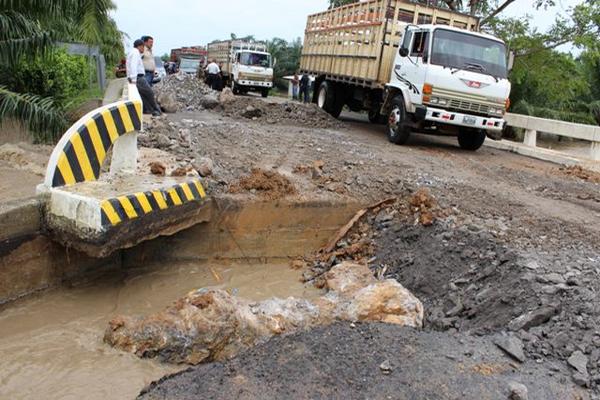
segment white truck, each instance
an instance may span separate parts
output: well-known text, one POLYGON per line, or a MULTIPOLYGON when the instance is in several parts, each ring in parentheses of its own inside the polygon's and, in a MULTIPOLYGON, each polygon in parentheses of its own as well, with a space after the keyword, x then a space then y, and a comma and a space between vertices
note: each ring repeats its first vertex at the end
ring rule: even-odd
POLYGON ((507 78, 510 61, 504 43, 498 38, 477 32, 479 23, 476 17, 402 0, 373 0, 347 5, 309 16, 301 61, 301 70, 315 77, 313 102, 337 118, 345 104, 353 111, 368 110, 370 122, 387 122, 388 139, 395 144, 405 144, 412 132, 457 136, 459 144, 463 149, 476 150, 483 144, 487 134, 495 139, 500 137, 505 124, 503 117, 509 104, 510 84, 507 78))
POLYGON ((271 56, 267 51, 266 44, 237 40, 229 40, 209 43, 207 47, 209 63, 214 59, 221 67, 224 84, 231 87, 234 93, 246 93, 250 91, 260 92, 263 97, 267 97, 271 88, 273 87, 273 61, 271 56))

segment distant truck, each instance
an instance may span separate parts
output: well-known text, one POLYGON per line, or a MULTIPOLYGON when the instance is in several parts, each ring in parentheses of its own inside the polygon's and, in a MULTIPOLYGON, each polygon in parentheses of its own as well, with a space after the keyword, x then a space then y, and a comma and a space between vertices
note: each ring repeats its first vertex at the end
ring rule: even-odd
POLYGON ((477 150, 483 143, 487 134, 497 139, 505 124, 503 117, 509 104, 510 85, 507 76, 512 59, 507 57, 505 44, 498 38, 478 32, 479 18, 443 9, 399 0, 371 0, 331 9, 308 17, 301 60, 301 70, 315 77, 313 102, 337 118, 345 104, 353 111, 367 110, 371 122, 386 122, 389 141, 403 145, 414 130, 424 133, 457 136, 460 147, 469 150, 477 150))
POLYGON ((237 40, 227 40, 208 44, 207 48, 209 61, 215 60, 221 67, 223 78, 223 84, 231 87, 234 93, 245 93, 251 91, 260 92, 263 97, 268 97, 269 91, 273 86, 273 68, 274 64, 271 56, 267 51, 266 44, 237 40))
POLYGON ((184 47, 171 50, 170 61, 176 63, 179 70, 189 74, 196 74, 198 70, 206 66, 207 54, 206 48, 203 46, 191 46, 189 47, 184 47))

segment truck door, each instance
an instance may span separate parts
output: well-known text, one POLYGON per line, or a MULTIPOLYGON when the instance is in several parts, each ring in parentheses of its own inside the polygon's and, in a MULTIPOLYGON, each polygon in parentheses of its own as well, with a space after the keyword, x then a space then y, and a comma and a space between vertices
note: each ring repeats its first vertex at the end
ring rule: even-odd
POLYGON ((402 46, 408 50, 408 55, 405 57, 396 57, 397 61, 393 73, 392 79, 397 79, 399 84, 407 87, 411 104, 421 104, 423 83, 425 83, 429 50, 431 32, 427 30, 418 29, 407 27, 402 46))

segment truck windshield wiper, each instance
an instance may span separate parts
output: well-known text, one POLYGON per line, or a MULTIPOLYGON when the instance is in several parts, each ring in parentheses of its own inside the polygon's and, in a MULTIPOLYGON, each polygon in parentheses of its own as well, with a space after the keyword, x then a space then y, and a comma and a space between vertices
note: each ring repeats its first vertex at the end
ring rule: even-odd
POLYGON ((465 63, 463 67, 463 68, 468 69, 476 69, 482 72, 485 72, 486 70, 486 69, 483 65, 475 63, 465 63))

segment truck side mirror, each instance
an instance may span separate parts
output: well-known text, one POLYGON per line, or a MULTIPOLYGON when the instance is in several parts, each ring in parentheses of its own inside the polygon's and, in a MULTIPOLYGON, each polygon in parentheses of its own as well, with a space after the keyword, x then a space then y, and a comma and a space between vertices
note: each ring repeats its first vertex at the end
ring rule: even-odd
POLYGON ((403 47, 402 46, 399 50, 399 55, 402 57, 407 57, 409 53, 407 48, 403 47))
POLYGON ((514 65, 515 53, 512 51, 509 52, 508 61, 508 66, 507 64, 508 71, 510 71, 512 70, 514 65))

